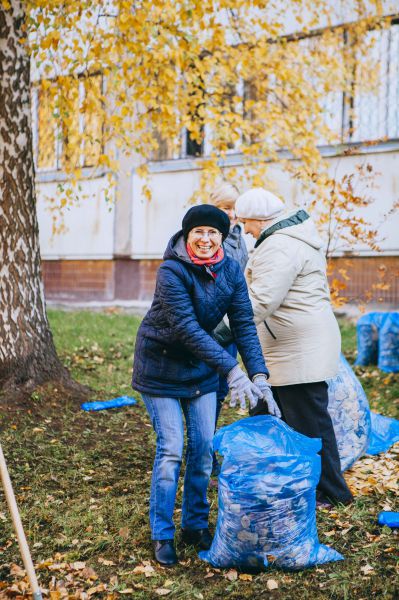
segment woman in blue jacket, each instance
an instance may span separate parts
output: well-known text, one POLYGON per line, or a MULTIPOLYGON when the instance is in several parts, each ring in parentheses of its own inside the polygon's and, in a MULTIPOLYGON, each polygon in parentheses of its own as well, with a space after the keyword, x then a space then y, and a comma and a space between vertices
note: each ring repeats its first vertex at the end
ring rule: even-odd
POLYGON ((156 452, 152 477, 150 505, 150 522, 156 560, 164 566, 177 563, 174 541, 173 513, 183 452, 183 415, 186 421, 187 435, 186 465, 181 520, 183 542, 205 549, 210 548, 211 538, 208 528, 209 505, 207 499, 207 489, 212 466, 212 441, 215 423, 216 397, 220 375, 226 376, 231 393, 232 407, 239 401, 244 408, 248 398, 250 406, 255 405, 259 397, 265 397, 270 403, 270 414, 277 414, 278 409, 273 399, 267 380, 268 375, 253 319, 253 315, 246 284, 238 263, 224 254, 222 242, 229 233, 230 223, 226 213, 210 204, 192 207, 183 218, 182 230, 175 234, 170 241, 159 269, 153 302, 139 329, 136 342, 132 386, 141 393, 157 437, 156 452), (213 338, 212 332, 226 313, 229 318, 229 322, 248 375, 241 370, 236 359, 226 352, 213 338))

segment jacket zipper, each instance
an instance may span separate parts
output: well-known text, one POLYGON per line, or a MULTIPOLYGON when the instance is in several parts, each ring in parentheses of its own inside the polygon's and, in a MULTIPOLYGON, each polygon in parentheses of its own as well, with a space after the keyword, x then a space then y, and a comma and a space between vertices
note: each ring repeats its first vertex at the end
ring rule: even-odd
POLYGON ((276 336, 275 336, 270 328, 267 323, 265 319, 264 321, 264 325, 265 323, 266 328, 270 334, 273 338, 274 339, 276 340, 277 339, 276 336))
POLYGON ((207 266, 209 265, 204 265, 205 267, 206 272, 215 280, 217 276, 216 273, 213 272, 212 267, 207 266))

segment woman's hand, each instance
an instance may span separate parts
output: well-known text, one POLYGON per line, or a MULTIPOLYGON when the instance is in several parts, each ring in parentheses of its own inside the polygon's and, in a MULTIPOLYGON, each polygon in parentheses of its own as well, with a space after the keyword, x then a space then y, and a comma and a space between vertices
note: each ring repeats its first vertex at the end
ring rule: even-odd
POLYGON ((250 409, 257 405, 258 399, 263 398, 263 393, 247 376, 237 364, 227 375, 227 381, 231 394, 230 407, 236 407, 238 401, 242 409, 246 410, 246 400, 248 397, 250 409))
POLYGON ((263 397, 263 401, 266 405, 268 409, 269 414, 276 417, 281 418, 281 413, 279 408, 273 396, 270 384, 268 384, 267 380, 265 375, 261 374, 256 376, 255 376, 253 380, 257 387, 261 392, 263 397))

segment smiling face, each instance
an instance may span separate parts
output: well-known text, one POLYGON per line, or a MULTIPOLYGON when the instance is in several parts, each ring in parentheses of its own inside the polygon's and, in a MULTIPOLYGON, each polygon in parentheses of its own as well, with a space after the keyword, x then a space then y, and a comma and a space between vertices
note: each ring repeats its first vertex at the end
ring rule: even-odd
POLYGON ((241 218, 239 219, 244 227, 245 234, 250 234, 257 239, 260 235, 263 230, 267 225, 267 220, 250 219, 241 218))
POLYGON ((211 258, 219 249, 222 243, 222 233, 213 227, 203 226, 198 226, 189 231, 187 242, 194 254, 201 259, 211 258))

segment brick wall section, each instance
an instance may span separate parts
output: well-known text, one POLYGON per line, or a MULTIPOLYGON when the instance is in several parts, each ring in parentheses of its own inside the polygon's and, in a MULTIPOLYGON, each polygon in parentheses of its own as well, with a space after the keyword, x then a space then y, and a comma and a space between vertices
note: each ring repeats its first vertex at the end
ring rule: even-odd
POLYGON ((100 300, 112 300, 115 298, 114 287, 114 261, 110 260, 57 260, 55 261, 43 261, 43 273, 46 297, 55 300, 77 300, 81 301, 100 300))
MULTIPOLYGON (((67 260, 43 261, 43 268, 46 297, 53 300, 74 301, 151 300, 154 292, 156 273, 161 260, 137 260, 117 258, 113 260, 91 260, 71 261, 67 260)), ((330 281, 334 276, 345 281, 347 287, 342 292, 349 300, 356 303, 371 299, 375 301, 399 305, 399 257, 385 257, 353 258, 336 258, 331 260, 331 270, 330 281), (343 279, 345 274, 349 280, 343 279)))
POLYGON ((159 260, 143 260, 121 259, 115 259, 115 298, 122 300, 151 300, 153 296, 155 287, 156 273, 161 261, 159 260))

